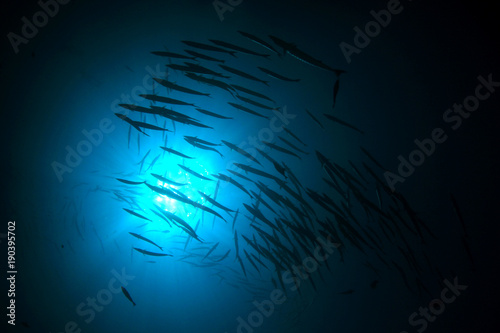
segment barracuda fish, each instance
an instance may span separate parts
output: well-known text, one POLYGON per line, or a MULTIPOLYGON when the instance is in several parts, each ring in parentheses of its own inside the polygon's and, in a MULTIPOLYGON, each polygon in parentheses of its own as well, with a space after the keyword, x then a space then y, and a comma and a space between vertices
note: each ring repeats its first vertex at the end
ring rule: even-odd
POLYGON ((204 54, 199 53, 195 51, 189 50, 183 50, 187 53, 195 57, 196 58, 198 58, 210 61, 224 63, 225 61, 226 60, 217 59, 204 54))
POLYGON ((240 110, 266 119, 271 119, 267 116, 265 116, 257 112, 247 108, 246 107, 236 103, 229 102, 227 103, 236 108, 240 110))
POLYGON ((236 95, 236 98, 240 99, 240 100, 258 107, 269 110, 278 110, 281 108, 272 107, 265 105, 248 98, 238 95, 236 95))
POLYGON ((150 136, 142 130, 135 122, 126 116, 122 114, 116 113, 114 114, 119 118, 123 120, 129 124, 133 127, 138 131, 143 134, 147 136, 150 136))
POLYGON ((198 82, 217 87, 222 89, 228 92, 233 96, 234 96, 234 89, 231 85, 219 80, 204 77, 204 76, 193 74, 195 73, 185 73, 185 76, 189 78, 198 82))
POLYGON ((306 152, 302 150, 287 140, 280 136, 278 136, 279 139, 292 148, 304 154, 308 155, 309 153, 306 152))
POLYGON ((268 81, 262 80, 254 76, 234 68, 224 65, 220 64, 218 66, 230 73, 234 74, 241 77, 255 81, 260 82, 266 85, 267 86, 269 86, 268 81))
POLYGON ((301 159, 301 157, 293 152, 285 148, 279 146, 267 141, 262 141, 262 143, 263 143, 272 149, 294 156, 300 159, 301 159))
POLYGON ((139 96, 152 101, 160 102, 168 104, 178 105, 189 106, 195 106, 194 104, 186 102, 171 98, 157 95, 147 94, 139 94, 139 96))
POLYGON ((211 42, 219 46, 234 50, 238 52, 244 53, 252 55, 260 56, 265 58, 269 58, 270 54, 262 54, 233 44, 229 43, 223 41, 210 39, 211 42))
POLYGON ((258 44, 267 49, 279 55, 280 55, 278 51, 275 50, 272 46, 272 45, 257 37, 249 33, 244 32, 242 31, 238 31, 241 35, 247 38, 253 42, 258 44))
POLYGON ((324 127, 322 123, 308 110, 306 109, 307 114, 323 129, 324 129, 324 127))
POLYGON ((223 159, 223 155, 216 149, 210 146, 205 145, 194 141, 191 141, 185 140, 189 143, 195 147, 196 147, 204 150, 211 151, 218 153, 223 159))
POLYGON ((322 69, 330 71, 336 74, 337 76, 345 72, 344 70, 334 69, 320 61, 314 58, 302 51, 297 48, 295 44, 288 43, 274 36, 269 36, 273 41, 274 43, 283 49, 283 53, 286 53, 291 55, 297 59, 312 66, 322 69))
POLYGON ((223 116, 219 114, 199 108, 196 108, 197 111, 206 115, 217 118, 224 119, 232 119, 234 118, 230 117, 223 116))
POLYGON ((219 243, 218 241, 207 253, 203 258, 202 261, 205 259, 218 247, 219 243))
POLYGON ((123 179, 118 178, 114 178, 117 180, 123 183, 130 185, 139 185, 145 183, 145 181, 137 182, 139 181, 131 181, 123 179))
POLYGON ((237 152, 256 163, 260 165, 262 164, 254 157, 249 153, 243 149, 240 148, 234 144, 224 140, 221 140, 221 142, 225 144, 228 148, 237 152))
POLYGON ((132 299, 132 298, 129 293, 125 288, 125 287, 122 286, 121 288, 122 292, 125 296, 133 305, 134 306, 136 306, 136 304, 132 299))
POLYGON ((302 79, 294 79, 288 78, 284 76, 274 72, 268 69, 261 67, 256 67, 266 74, 272 77, 283 81, 294 82, 298 82, 302 79))
POLYGON ((228 169, 227 171, 238 177, 239 177, 250 182, 252 182, 252 180, 238 172, 228 169))
POLYGON ((209 196, 200 191, 198 191, 199 194, 209 202, 215 206, 227 212, 236 212, 233 210, 229 209, 229 208, 224 206, 213 199, 209 196))
POLYGON ((146 218, 146 217, 131 210, 124 208, 122 209, 124 210, 130 214, 140 218, 151 222, 152 221, 148 218, 146 218))
POLYGON ((220 180, 222 180, 228 182, 241 190, 250 196, 251 199, 252 197, 252 196, 245 187, 230 177, 221 173, 217 174, 213 174, 211 175, 220 180))
POLYGON ((171 185, 178 186, 182 186, 189 185, 186 183, 179 183, 171 180, 167 178, 157 174, 153 173, 150 174, 153 176, 164 183, 167 183, 171 185))
POLYGON ((205 145, 212 146, 221 146, 221 144, 217 144, 204 140, 194 136, 184 136, 185 140, 188 142, 197 142, 205 145))
POLYGON ((204 180, 213 181, 213 179, 208 178, 196 172, 195 172, 187 167, 184 166, 180 164, 177 165, 185 171, 199 178, 204 180))
POLYGON ((192 47, 209 51, 220 52, 229 54, 234 57, 236 57, 235 55, 236 51, 231 51, 218 47, 213 46, 208 44, 201 43, 190 41, 183 41, 181 42, 185 44, 192 47))
POLYGON ((233 163, 234 165, 248 173, 248 172, 267 178, 274 180, 278 178, 277 177, 268 173, 254 168, 250 166, 238 163, 233 163))
POLYGON ((232 84, 234 85, 230 85, 235 89, 238 90, 247 94, 253 95, 253 96, 268 100, 274 103, 275 103, 275 101, 267 96, 262 94, 246 88, 238 85, 232 84))
POLYGON ((151 252, 143 249, 135 248, 136 247, 132 248, 139 252, 145 255, 154 256, 172 256, 174 255, 168 254, 159 253, 151 252))
POLYGON ((324 115, 326 118, 331 120, 342 125, 352 129, 360 133, 360 134, 364 134, 364 132, 360 130, 356 127, 344 121, 340 120, 340 119, 329 114, 327 114, 325 113, 324 115))
POLYGON ((191 157, 177 151, 173 149, 161 146, 159 147, 162 149, 170 153, 180 156, 184 158, 190 159, 194 159, 194 157, 191 157))
POLYGON ((196 57, 192 57, 176 53, 169 52, 163 51, 152 51, 151 53, 158 56, 173 58, 181 59, 185 59, 196 60, 196 57))
POLYGON ((187 62, 183 63, 188 66, 191 69, 186 71, 191 72, 192 72, 214 76, 222 78, 231 78, 228 76, 226 76, 221 73, 216 72, 200 65, 192 63, 187 62))
POLYGON ((277 171, 286 178, 287 178, 286 173, 286 169, 280 164, 266 153, 258 148, 255 149, 265 158, 270 162, 271 162, 277 171))
POLYGON ((160 84, 168 89, 170 89, 186 93, 195 95, 210 96, 210 94, 208 93, 204 93, 188 88, 181 86, 167 80, 160 79, 158 78, 153 78, 154 80, 160 84))
POLYGON ((142 240, 147 242, 157 247, 162 251, 163 251, 162 247, 161 247, 152 241, 147 238, 144 237, 138 234, 131 232, 128 233, 135 237, 142 240))

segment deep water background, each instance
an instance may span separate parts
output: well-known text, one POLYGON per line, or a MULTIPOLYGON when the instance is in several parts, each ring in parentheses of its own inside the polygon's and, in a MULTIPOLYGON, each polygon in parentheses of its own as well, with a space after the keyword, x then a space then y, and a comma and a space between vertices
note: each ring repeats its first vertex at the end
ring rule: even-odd
MULTIPOLYGON (((198 232, 211 246, 191 242, 184 254, 185 235, 176 228, 167 233, 152 231, 167 229, 160 219, 148 224, 124 212, 113 191, 133 196, 140 207, 151 207, 159 198, 145 186, 127 187, 113 178, 141 179, 153 183, 152 171, 184 179, 175 165, 183 160, 164 153, 148 173, 139 173, 137 164, 150 149, 144 168, 160 153, 165 142, 160 133, 141 138, 139 150, 134 130, 127 146, 128 125, 113 115, 122 94, 131 95, 151 70, 164 70, 167 59, 150 54, 151 50, 183 53, 182 39, 201 42, 218 39, 267 53, 237 33, 238 29, 265 38, 271 34, 290 42, 334 68, 344 69, 334 115, 365 131, 364 135, 325 120, 323 130, 305 113, 306 108, 318 116, 330 110, 334 75, 302 63, 290 57, 265 59, 242 54, 234 57, 199 51, 226 60, 225 64, 266 77, 253 67, 263 66, 290 77, 302 78, 300 83, 280 82, 269 77, 270 87, 236 77, 233 82, 267 94, 296 117, 288 127, 308 144, 303 160, 272 152, 272 156, 286 162, 305 186, 330 194, 314 152, 318 150, 342 166, 369 161, 358 147, 366 147, 388 170, 397 170, 399 154, 406 157, 415 147, 414 140, 428 138, 433 128, 442 127, 449 137, 404 183, 396 185, 437 237, 423 244, 417 240, 410 245, 419 253, 423 248, 444 277, 470 286, 427 328, 426 332, 493 332, 499 307, 498 268, 498 148, 499 98, 497 90, 454 132, 442 121, 443 112, 473 93, 480 75, 499 81, 497 18, 489 5, 463 5, 453 2, 403 1, 403 10, 348 64, 338 46, 342 41, 352 44, 355 26, 363 27, 371 19, 370 11, 386 8, 386 1, 344 1, 288 2, 244 1, 220 21, 211 1, 74 1, 60 7, 59 13, 15 55, 6 37, 8 32, 20 33, 22 16, 30 17, 40 8, 34 0, 2 6, 1 100, 2 104, 2 216, 0 233, 7 233, 7 221, 16 220, 16 256, 18 271, 16 286, 16 330, 30 332, 63 332, 67 322, 74 321, 83 332, 236 332, 240 315, 244 319, 255 309, 252 300, 263 301, 274 288, 269 271, 260 275, 247 264, 247 281, 235 259, 231 217, 224 213, 227 223, 206 214, 198 232), (81 131, 97 128, 103 118, 111 119, 114 130, 59 183, 52 167, 54 161, 64 162, 67 145, 73 148, 85 138, 81 131), (120 291, 88 324, 76 311, 78 305, 107 287, 115 269, 136 277, 126 286, 138 306, 133 307, 120 291), (136 232, 154 240, 175 257, 152 259, 131 251, 132 247, 149 248, 127 233, 136 232), (197 253, 196 264, 214 243, 221 242, 214 254, 221 256, 231 248, 230 256, 215 267, 197 267, 186 263, 185 254, 197 253), (449 198, 453 192, 466 223, 474 270, 461 241, 462 231, 449 198)), ((350 246, 342 264, 335 253, 328 261, 332 272, 324 268, 313 274, 317 292, 305 281, 300 294, 294 293, 254 332, 416 332, 408 323, 408 316, 442 293, 435 270, 427 272, 425 281, 432 296, 409 292, 397 270, 389 269, 350 246), (372 259, 379 270, 379 276, 362 264, 372 259), (380 281, 376 289, 369 288, 373 279, 380 281), (352 288, 353 295, 338 294, 352 288)), ((182 106, 173 109, 188 113, 216 130, 176 125, 176 133, 168 133, 167 145, 197 158, 184 164, 207 175, 225 171, 231 161, 242 157, 223 146, 217 147, 225 157, 188 146, 182 135, 191 135, 215 142, 226 140, 237 144, 259 133, 269 122, 235 110, 225 102, 237 102, 228 94, 186 79, 180 72, 169 71, 168 78, 181 85, 212 94, 212 98, 175 94, 168 95, 235 119, 215 120, 182 106)), ((241 212, 236 224, 239 235, 252 233, 242 203, 250 201, 247 195, 233 186, 221 184, 216 200, 241 212)), ((193 227, 201 217, 169 202, 157 203, 180 213, 193 227)), ((196 189, 212 194, 216 184, 191 178, 191 195, 197 197, 196 189)), ((2 239, 2 269, 6 271, 6 241, 2 239)), ((166 96, 165 88, 156 85, 156 92, 166 96)), ((209 68, 219 71, 215 63, 203 62, 209 68)), ((266 164, 264 170, 272 172, 272 165, 266 164)), ((9 288, 4 281, 2 294, 9 288)))

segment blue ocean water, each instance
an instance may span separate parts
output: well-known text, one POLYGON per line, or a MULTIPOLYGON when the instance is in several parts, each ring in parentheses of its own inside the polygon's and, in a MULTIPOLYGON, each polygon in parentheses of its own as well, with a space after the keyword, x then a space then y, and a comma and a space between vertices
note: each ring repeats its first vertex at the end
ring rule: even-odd
POLYGON ((62 2, 30 38, 22 17, 33 23, 41 3, 23 3, 4 11, 4 37, 1 63, 5 180, 1 230, 5 277, 16 276, 4 284, 7 302, 15 298, 15 327, 7 309, 3 324, 6 330, 45 332, 364 332, 457 332, 490 331, 498 309, 496 211, 498 90, 497 40, 492 36, 491 9, 414 1, 346 2, 180 1, 62 2), (232 85, 225 89, 201 83, 166 65, 184 65, 186 61, 222 74, 195 74, 232 85), (268 56, 211 51, 189 46, 186 40, 220 47, 209 40, 224 41, 268 56), (195 51, 225 62, 154 55, 153 51, 190 55, 185 50, 195 51), (190 94, 163 87, 155 77, 211 96, 190 94), (147 100, 140 94, 171 98, 196 105, 179 105, 147 100), (276 54, 237 32, 250 33, 274 47, 276 54), (264 84, 223 69, 225 65, 269 82, 264 84), (257 67, 265 68, 298 82, 272 78, 257 67), (221 141, 235 144, 258 160, 258 164, 221 141), (208 141, 202 149, 185 141, 186 136, 208 141), (233 163, 244 164, 267 174, 260 176, 233 163), (265 95, 273 101, 236 89, 234 85, 265 95), (232 119, 216 118, 196 110, 197 107, 232 119), (241 105, 264 116, 247 113, 227 103, 241 105), (169 130, 162 131, 140 127, 137 121, 169 130), (126 115, 144 134, 114 114, 126 115), (161 147, 171 148, 193 159, 164 151, 161 147), (213 205, 200 191, 231 211, 213 205), (287 42, 288 53, 271 36, 287 42), (15 246, 15 258, 8 258, 8 246, 15 246), (170 185, 153 174, 184 185, 170 185), (144 255, 138 249, 169 256, 144 255), (459 113, 453 104, 466 104, 459 113), (180 166, 210 179, 201 179, 180 166), (123 105, 143 107, 133 111, 123 105), (346 71, 338 75, 332 69, 346 71))

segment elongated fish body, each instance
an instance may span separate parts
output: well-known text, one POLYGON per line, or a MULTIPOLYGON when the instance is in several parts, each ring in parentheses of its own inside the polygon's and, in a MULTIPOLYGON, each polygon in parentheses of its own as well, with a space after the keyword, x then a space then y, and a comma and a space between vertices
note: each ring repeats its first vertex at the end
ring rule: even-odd
POLYGON ((245 102, 261 108, 269 110, 274 110, 278 108, 268 106, 252 100, 248 98, 238 95, 236 95, 236 99, 237 98, 245 102))
POLYGON ((262 118, 269 119, 269 117, 263 115, 257 112, 245 107, 245 106, 236 103, 230 102, 226 102, 235 108, 240 110, 254 115, 262 118))
POLYGON ((133 305, 134 307, 136 304, 132 299, 128 291, 122 286, 121 289, 123 293, 126 297, 133 305))
POLYGON ((268 54, 264 54, 253 51, 246 48, 242 47, 226 42, 223 41, 210 39, 211 42, 217 45, 240 52, 248 54, 253 55, 259 56, 267 58, 271 55, 268 54))
POLYGON ((272 46, 272 45, 257 37, 249 33, 244 32, 242 31, 238 31, 239 33, 253 42, 279 55, 279 52, 275 50, 272 46))
POLYGON ((169 254, 158 253, 152 252, 142 249, 136 248, 134 247, 135 250, 145 255, 154 256, 173 256, 169 254))
POLYGON ((205 50, 210 51, 225 53, 232 55, 233 57, 237 57, 235 55, 236 51, 231 51, 218 47, 213 46, 208 44, 201 43, 190 41, 181 41, 185 44, 192 47, 205 50))
POLYGON ((130 214, 145 220, 150 221, 152 221, 148 218, 144 217, 144 216, 133 211, 125 208, 123 208, 124 210, 130 214))
POLYGON ((230 117, 223 116, 219 114, 199 108, 196 108, 197 111, 206 115, 217 118, 222 119, 232 119, 234 118, 230 117))
POLYGON ((192 57, 176 53, 163 51, 152 51, 151 53, 158 56, 161 56, 170 58, 185 59, 195 60, 196 58, 197 57, 192 57))
POLYGON ((257 97, 268 100, 274 103, 275 101, 269 97, 265 95, 254 91, 238 85, 232 84, 234 85, 231 85, 233 88, 240 91, 257 97))
POLYGON ((186 93, 195 95, 210 96, 210 94, 206 93, 199 92, 195 90, 185 87, 176 84, 167 80, 155 78, 153 78, 154 80, 160 84, 168 89, 171 89, 186 93))
POLYGON ((186 183, 179 183, 171 180, 167 178, 157 174, 153 173, 150 174, 159 180, 165 183, 167 183, 176 186, 182 186, 189 185, 186 183))
POLYGON ((140 94, 139 96, 152 101, 162 102, 163 103, 177 105, 194 106, 194 104, 174 99, 167 97, 157 95, 147 94, 140 94))
POLYGON ((202 175, 196 172, 195 172, 187 167, 184 166, 180 164, 177 165, 185 171, 201 179, 206 180, 213 181, 213 180, 202 175))
POLYGON ((365 133, 356 127, 340 119, 329 114, 324 114, 327 118, 342 125, 352 129, 360 133, 360 134, 364 134, 365 133))
POLYGON ((294 79, 288 78, 272 71, 268 69, 262 67, 258 67, 261 71, 274 78, 284 81, 294 82, 298 82, 301 80, 299 79, 294 79))
POLYGON ((161 146, 160 147, 160 148, 170 153, 172 153, 176 155, 180 156, 184 158, 190 159, 194 159, 194 157, 191 157, 177 151, 173 149, 161 146))
POLYGON ((140 182, 136 181, 131 181, 123 179, 117 178, 115 179, 123 183, 130 185, 137 185, 142 184, 145 182, 143 181, 140 182))
POLYGON ((223 143, 232 150, 234 150, 251 160, 260 165, 262 164, 254 157, 251 154, 235 145, 227 141, 223 140, 220 141, 223 143))
POLYGON ((268 86, 268 81, 265 81, 258 78, 254 76, 239 70, 225 65, 220 65, 218 66, 225 70, 227 70, 226 71, 239 76, 245 78, 259 82, 260 82, 268 86))
POLYGON ((162 247, 161 247, 152 241, 138 234, 131 232, 128 233, 135 237, 142 240, 147 242, 157 247, 162 251, 163 251, 162 247))
POLYGON ((196 58, 198 58, 210 61, 223 63, 226 61, 224 60, 218 59, 208 56, 204 54, 199 53, 195 51, 190 50, 186 50, 184 51, 190 54, 196 58))

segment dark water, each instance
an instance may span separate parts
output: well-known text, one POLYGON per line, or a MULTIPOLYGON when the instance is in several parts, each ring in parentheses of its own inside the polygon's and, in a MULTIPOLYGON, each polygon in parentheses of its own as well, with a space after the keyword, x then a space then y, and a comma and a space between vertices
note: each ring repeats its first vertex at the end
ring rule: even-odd
MULTIPOLYGON (((494 332, 499 298, 496 274, 500 263, 497 256, 498 84, 485 87, 484 80, 499 81, 496 25, 493 7, 421 1, 390 2, 391 18, 384 28, 369 22, 389 4, 384 1, 337 1, 297 2, 233 1, 221 18, 211 1, 72 1, 64 5, 29 37, 23 37, 23 16, 30 22, 41 8, 36 2, 22 2, 2 10, 3 41, 1 57, 3 146, 2 254, 4 276, 8 277, 8 221, 15 221, 15 296, 5 300, 3 310, 15 298, 15 328, 3 314, 2 325, 10 330, 41 332, 463 332, 494 332), (266 110, 234 98, 229 92, 191 80, 180 71, 167 70, 166 64, 182 64, 184 60, 155 56, 150 51, 166 51, 185 54, 185 48, 203 53, 269 82, 269 86, 226 72, 215 62, 199 59, 199 64, 232 78, 219 80, 268 95, 275 103, 240 92, 246 97, 280 110, 266 110), (256 218, 244 206, 258 203, 238 187, 211 176, 222 172, 258 195, 258 186, 227 171, 240 171, 232 162, 247 164, 285 181, 288 191, 273 180, 247 173, 243 175, 270 188, 291 201, 278 205, 263 193, 262 197, 274 211, 260 203, 258 208, 277 230, 256 218), (171 106, 176 110, 214 129, 193 126, 120 108, 118 103, 158 107, 137 94, 155 94, 181 100, 234 119, 216 119, 187 106, 171 106), (289 54, 280 57, 239 34, 238 30, 255 35, 282 51, 267 35, 277 36, 330 67, 347 71, 338 77, 333 72, 303 63, 289 54), (153 186, 164 186, 151 172, 189 185, 173 188, 189 198, 218 212, 227 222, 206 211, 155 192, 143 184, 128 185, 116 180, 144 181, 153 186), (183 40, 212 44, 209 39, 223 40, 271 56, 267 58, 240 53, 235 56, 188 47, 183 40), (397 192, 385 191, 387 173, 362 152, 361 145, 388 171, 397 176, 401 158, 424 156, 420 165, 394 185, 397 192), (338 177, 340 192, 328 185, 329 177, 316 155, 316 150, 354 176, 350 186, 359 189, 359 197, 338 177), (239 145, 257 158, 262 167, 223 145, 214 147, 223 155, 191 146, 183 136, 193 136, 218 144, 223 140, 239 145), (311 254, 332 230, 324 227, 327 220, 339 234, 340 247, 329 253, 326 263, 321 263, 311 254), (204 243, 190 239, 185 231, 157 216, 163 211, 173 212, 195 230, 204 243), (239 211, 235 224, 243 270, 236 256, 232 214, 201 200, 200 190, 227 207, 239 211), (147 137, 131 126, 113 114, 125 112, 130 119, 167 128, 166 139, 161 132, 146 129, 147 137), (154 76, 207 94, 211 97, 190 95, 151 84, 154 76), (282 176, 254 147, 290 167, 300 184, 282 176), (296 290, 290 273, 281 285, 279 276, 302 263, 309 269, 298 274, 301 286, 296 290), (417 152, 416 141, 427 142, 441 129, 428 156, 417 152), (339 207, 322 206, 306 193, 308 189, 323 195, 339 207), (256 67, 264 67, 300 82, 285 82, 267 76, 256 67), (265 120, 233 108, 227 102, 238 103, 269 117, 265 120), (301 159, 269 148, 261 142, 265 140, 295 152, 301 159), (272 252, 273 262, 247 243, 244 236, 272 252), (473 112, 448 114, 455 104, 468 103, 473 112), (326 112, 360 129, 364 134, 325 118, 326 112), (356 26, 364 31, 368 22, 370 40, 355 40, 356 26), (204 181, 181 170, 178 163, 213 179, 204 181), (421 230, 420 236, 400 198, 407 201, 421 230), (163 152, 160 146, 172 147, 195 160, 163 152), (163 257, 145 256, 132 248, 173 255, 163 257), (355 47, 356 43, 366 43, 347 56, 340 45, 355 47), (449 197, 452 193, 464 221, 462 226, 449 197), (129 231, 147 237, 164 250, 130 235, 129 231), (332 111, 334 83, 340 79, 336 104, 332 111), (345 218, 352 229, 338 231, 340 219, 345 218), (304 146, 283 130, 283 125, 308 145, 304 146), (307 153, 298 152, 279 139, 279 135, 307 153), (148 221, 125 212, 123 207, 143 215, 148 221), (454 281, 467 289, 449 291, 454 281), (275 221, 278 216, 300 230, 275 221), (321 122, 321 127, 306 113, 306 108, 321 122), (393 224, 394 210, 404 217, 393 224), (121 292, 125 286, 136 306, 121 292), (271 235, 269 240, 251 225, 271 235), (383 182, 379 184, 363 163, 383 182), (359 176, 348 161, 361 170, 359 176)), ((2 284, 5 296, 11 284, 2 284)))

